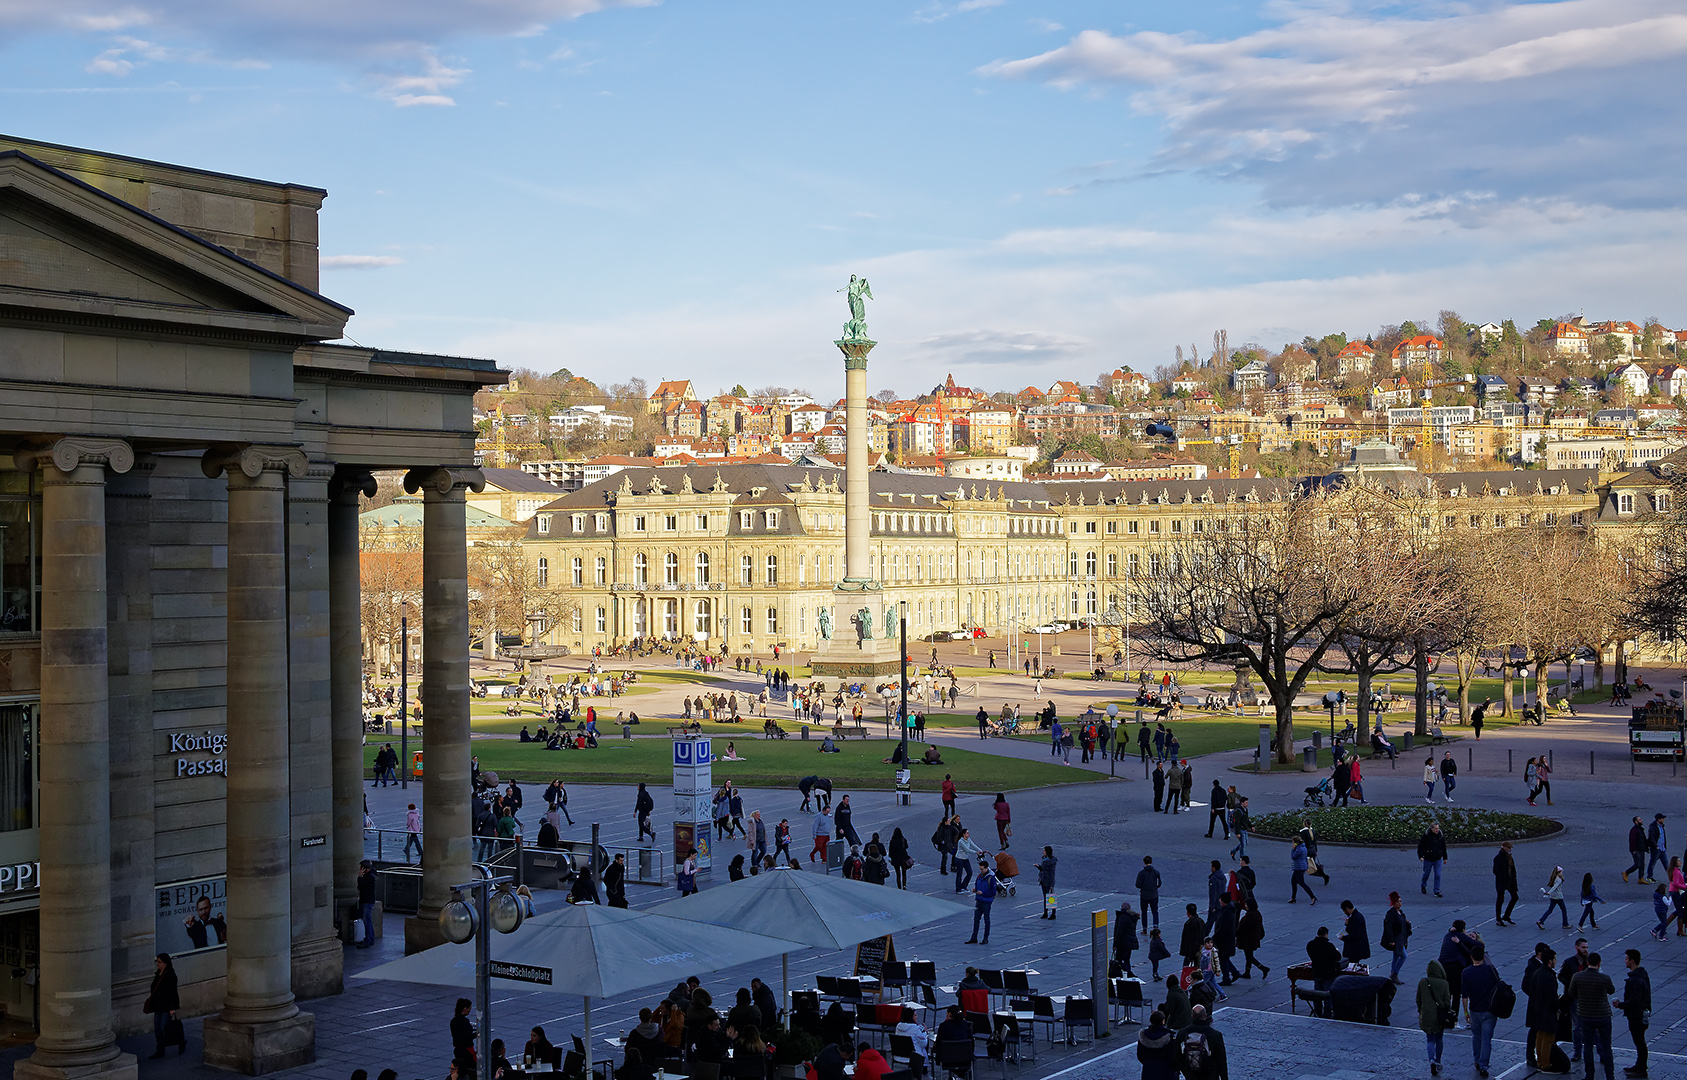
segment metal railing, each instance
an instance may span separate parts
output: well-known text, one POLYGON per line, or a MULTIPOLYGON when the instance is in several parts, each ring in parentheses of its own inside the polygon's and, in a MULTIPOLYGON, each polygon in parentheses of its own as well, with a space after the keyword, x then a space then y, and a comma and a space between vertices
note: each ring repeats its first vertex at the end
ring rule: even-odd
MULTIPOLYGON (((496 874, 512 874, 519 884, 561 884, 573 879, 575 868, 590 857, 591 843, 585 840, 563 840, 554 848, 540 848, 520 838, 472 836, 474 862, 486 866, 496 874)), ((596 874, 601 884, 602 873, 617 853, 625 856, 627 883, 665 885, 670 881, 671 860, 665 850, 656 846, 598 845, 596 874)), ((408 834, 405 830, 365 829, 363 857, 379 864, 411 864, 405 849, 408 834)), ((418 851, 413 865, 420 867, 422 860, 418 851)), ((420 848, 421 836, 417 833, 417 843, 410 850, 420 848)))

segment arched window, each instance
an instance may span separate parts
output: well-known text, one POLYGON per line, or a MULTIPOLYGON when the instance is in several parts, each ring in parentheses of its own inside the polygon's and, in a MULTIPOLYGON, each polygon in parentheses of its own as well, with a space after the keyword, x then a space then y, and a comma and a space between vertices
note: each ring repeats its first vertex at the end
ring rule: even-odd
POLYGON ((648 584, 648 562, 647 557, 643 552, 635 554, 633 562, 633 583, 637 586, 644 586, 648 584))
POLYGON ((753 557, 747 554, 740 557, 740 574, 741 584, 749 585, 753 583, 753 557))
POLYGON ((1095 551, 1086 552, 1085 561, 1085 573, 1090 576, 1094 576, 1097 568, 1097 556, 1095 551))
POLYGON ((537 560, 536 569, 536 582, 539 587, 548 587, 548 559, 541 557, 537 560))
POLYGON ((699 637, 709 637, 712 631, 712 624, 711 601, 704 599, 695 601, 694 608, 694 633, 699 637))
POLYGON ((571 584, 577 587, 583 585, 583 559, 577 557, 572 559, 571 564, 571 584))
POLYGON ((677 553, 669 552, 664 555, 663 569, 664 573, 664 583, 671 585, 678 584, 679 565, 677 553))
POLYGON ((710 562, 708 552, 697 552, 695 559, 695 583, 701 585, 710 583, 710 562))
MULTIPOLYGON (((778 584, 778 556, 769 554, 766 558, 766 583, 770 585, 778 584)), ((770 633, 775 631, 770 629, 770 633)))

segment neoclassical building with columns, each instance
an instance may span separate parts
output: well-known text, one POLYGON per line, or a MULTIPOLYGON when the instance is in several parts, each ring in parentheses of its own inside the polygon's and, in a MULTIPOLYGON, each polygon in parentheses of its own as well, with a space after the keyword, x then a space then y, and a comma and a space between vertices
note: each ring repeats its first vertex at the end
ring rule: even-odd
POLYGON ((312 1058, 315 1032, 303 999, 340 992, 343 954, 335 917, 353 902, 362 847, 358 498, 374 489, 371 471, 401 469, 423 503, 425 678, 429 739, 425 899, 406 940, 428 945, 450 884, 468 873, 468 708, 465 493, 483 484, 473 462, 472 394, 507 377, 492 362, 335 345, 352 311, 318 293, 317 216, 326 192, 0 136, 0 1006, 9 1025, 39 1032, 18 1076, 135 1076, 135 1058, 119 1052, 115 1033, 150 1027, 142 1011, 157 951, 175 953, 184 1011, 206 1015, 205 1062, 256 1075, 312 1058))

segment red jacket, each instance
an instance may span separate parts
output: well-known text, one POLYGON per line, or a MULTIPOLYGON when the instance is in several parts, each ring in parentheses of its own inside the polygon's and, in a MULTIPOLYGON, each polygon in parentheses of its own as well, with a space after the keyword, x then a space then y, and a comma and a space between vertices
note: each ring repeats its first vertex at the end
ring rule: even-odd
POLYGON ((854 1074, 855 1080, 880 1080, 887 1073, 891 1071, 889 1063, 876 1049, 869 1048, 858 1056, 854 1074))
POLYGON ((954 784, 952 780, 946 779, 941 786, 942 801, 955 801, 957 792, 954 784))

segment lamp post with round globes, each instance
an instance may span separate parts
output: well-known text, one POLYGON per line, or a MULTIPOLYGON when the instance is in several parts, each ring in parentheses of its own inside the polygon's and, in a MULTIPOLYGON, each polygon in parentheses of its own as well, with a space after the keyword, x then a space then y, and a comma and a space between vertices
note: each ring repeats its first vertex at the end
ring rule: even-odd
POLYGON ((513 933, 532 912, 531 898, 524 889, 512 893, 510 886, 515 879, 510 876, 492 876, 490 870, 482 866, 483 879, 452 886, 452 899, 440 910, 439 925, 446 940, 458 945, 475 940, 475 978, 476 1008, 480 1015, 478 1055, 482 1080, 491 1080, 490 1045, 491 1040, 490 989, 491 968, 490 929, 506 934, 513 933), (473 904, 465 900, 462 893, 474 893, 473 904))
POLYGON ((401 621, 401 689, 399 703, 399 720, 401 744, 399 765, 401 790, 406 790, 412 767, 409 759, 407 734, 408 730, 407 716, 408 704, 408 615, 410 608, 409 600, 400 603, 401 621))

